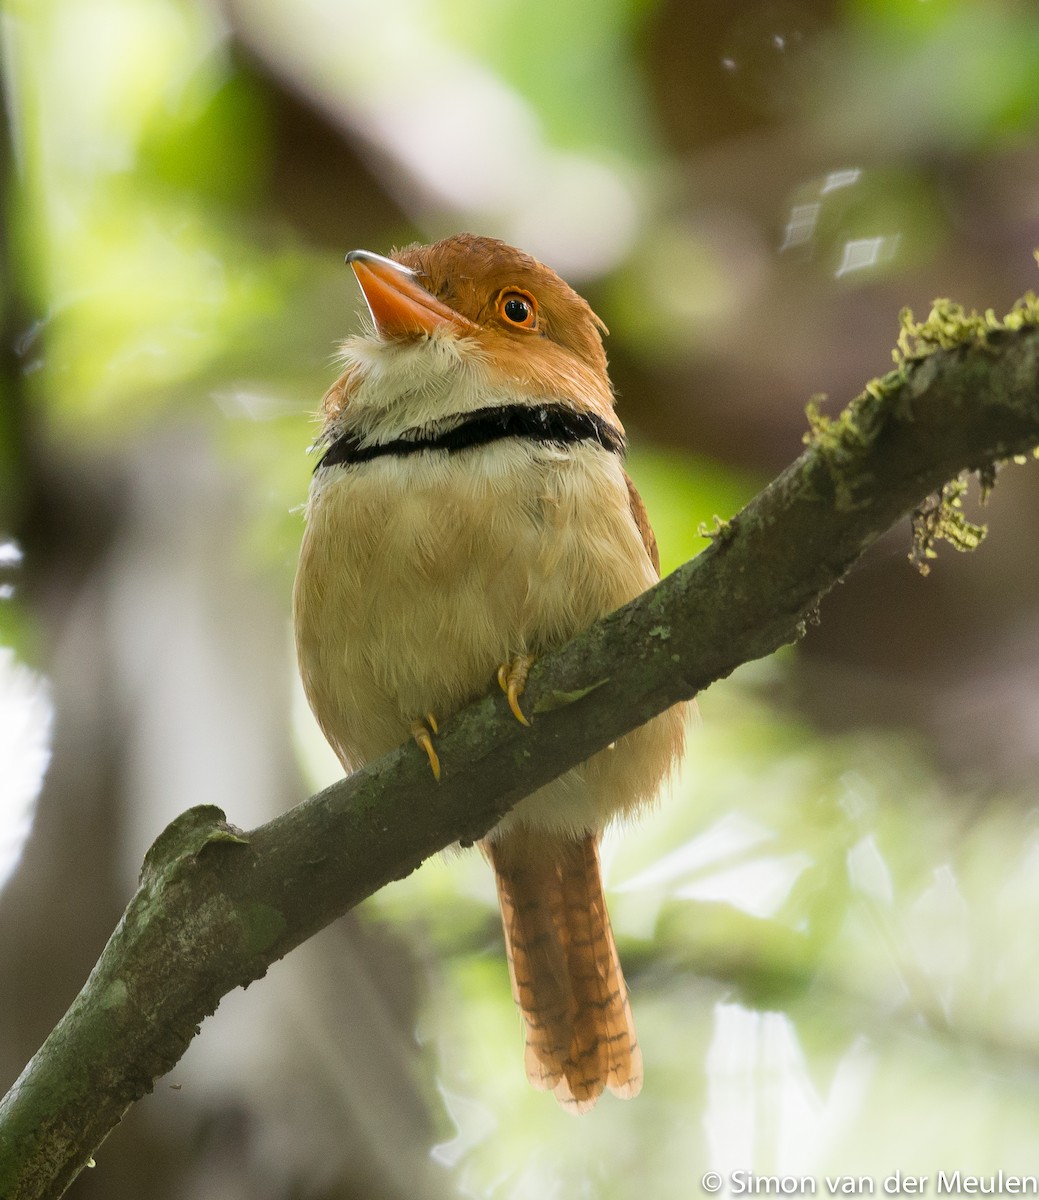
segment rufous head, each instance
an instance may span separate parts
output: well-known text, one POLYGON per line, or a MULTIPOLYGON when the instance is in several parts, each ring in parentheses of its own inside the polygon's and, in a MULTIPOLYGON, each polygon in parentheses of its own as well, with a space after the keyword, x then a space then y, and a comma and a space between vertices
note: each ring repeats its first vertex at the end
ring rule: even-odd
MULTIPOLYGON (((344 346, 347 362, 413 358, 417 346, 433 344, 429 354, 447 351, 469 370, 485 375, 488 387, 503 387, 534 398, 550 397, 611 411, 612 397, 602 336, 607 330, 586 301, 555 273, 530 255, 497 239, 462 232, 431 245, 411 245, 395 251, 388 257, 357 249, 346 255, 364 294, 375 333, 363 354, 356 338, 344 346)), ((356 380, 349 368, 341 381, 341 403, 336 404, 338 384, 326 398, 326 416, 334 418, 348 400, 347 385, 356 380)))

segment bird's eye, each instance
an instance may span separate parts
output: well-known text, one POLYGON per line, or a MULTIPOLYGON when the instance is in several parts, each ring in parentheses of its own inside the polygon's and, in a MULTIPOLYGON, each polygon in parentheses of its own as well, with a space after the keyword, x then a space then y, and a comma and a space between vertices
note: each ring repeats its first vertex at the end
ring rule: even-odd
POLYGON ((505 289, 499 296, 497 302, 497 311, 508 324, 533 331, 537 326, 537 302, 530 293, 516 289, 505 289))

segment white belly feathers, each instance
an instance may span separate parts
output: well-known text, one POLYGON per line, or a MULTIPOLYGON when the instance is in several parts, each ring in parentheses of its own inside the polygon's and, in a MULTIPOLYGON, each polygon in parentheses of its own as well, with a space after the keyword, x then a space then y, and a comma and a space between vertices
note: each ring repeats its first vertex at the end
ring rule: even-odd
MULTIPOLYGON (((619 457, 595 445, 560 448, 513 438, 458 453, 428 452, 319 470, 313 483, 295 597, 299 651, 304 684, 327 735, 348 768, 372 760, 407 739, 411 722, 430 712, 443 719, 492 687, 498 666, 520 653, 544 654, 653 584, 657 578, 629 508, 628 493, 619 457)), ((519 806, 534 822, 596 829, 616 806, 631 807, 660 781, 617 779, 616 798, 571 795, 560 812, 563 795, 588 790, 572 773, 519 806)), ((669 754, 673 734, 664 734, 669 754)))

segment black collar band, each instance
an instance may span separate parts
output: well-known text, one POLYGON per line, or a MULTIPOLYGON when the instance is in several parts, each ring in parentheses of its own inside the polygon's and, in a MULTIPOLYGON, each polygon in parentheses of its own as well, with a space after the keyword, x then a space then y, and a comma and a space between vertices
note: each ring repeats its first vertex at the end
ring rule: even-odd
POLYGON ((527 405, 516 404, 480 409, 467 414, 462 422, 441 431, 402 437, 388 442, 364 445, 355 433, 344 433, 331 443, 314 470, 337 465, 353 465, 384 456, 404 457, 418 453, 435 451, 455 453, 509 438, 515 438, 551 445, 569 445, 581 442, 594 442, 611 453, 623 454, 625 447, 624 435, 615 427, 596 414, 560 404, 527 405))

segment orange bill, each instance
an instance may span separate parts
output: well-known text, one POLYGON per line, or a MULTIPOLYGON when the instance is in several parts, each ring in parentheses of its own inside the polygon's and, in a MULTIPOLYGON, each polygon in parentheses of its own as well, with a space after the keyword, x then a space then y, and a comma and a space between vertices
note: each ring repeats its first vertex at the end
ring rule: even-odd
POLYGON ((471 332, 475 327, 470 321, 440 301, 418 283, 415 272, 391 259, 363 250, 353 250, 346 255, 346 260, 353 269, 380 337, 391 339, 433 333, 439 329, 451 328, 460 334, 471 332))

